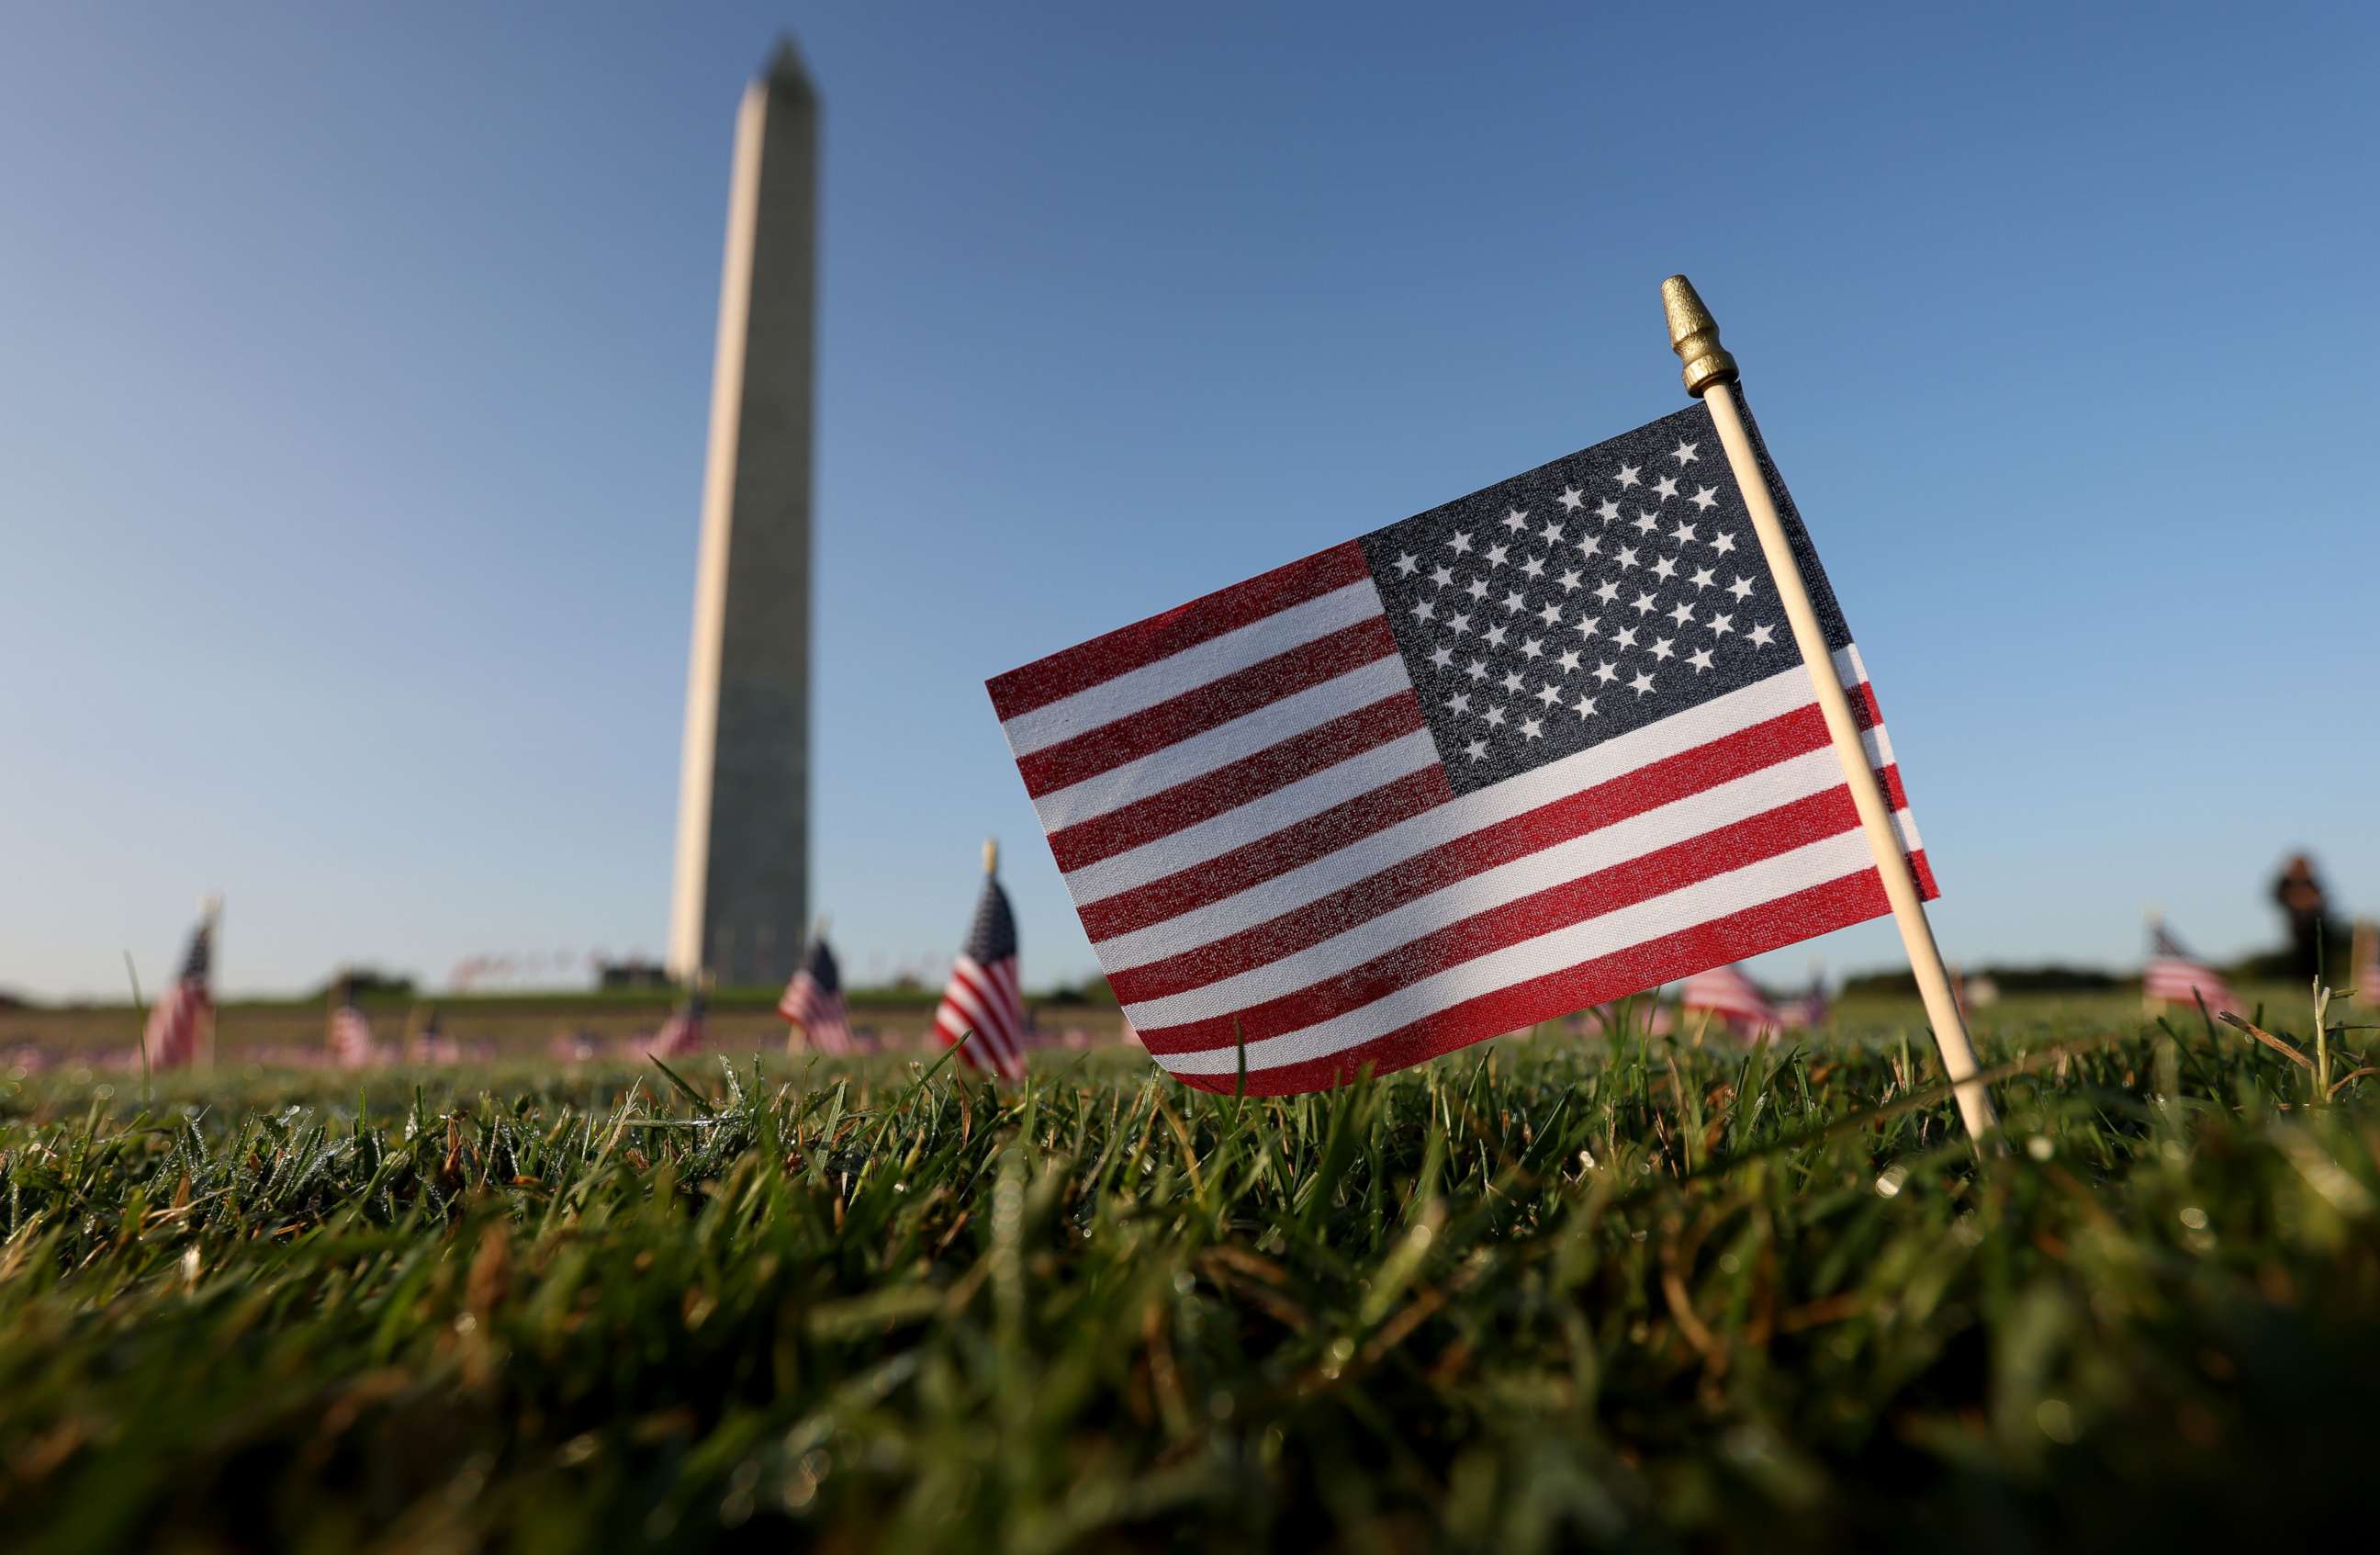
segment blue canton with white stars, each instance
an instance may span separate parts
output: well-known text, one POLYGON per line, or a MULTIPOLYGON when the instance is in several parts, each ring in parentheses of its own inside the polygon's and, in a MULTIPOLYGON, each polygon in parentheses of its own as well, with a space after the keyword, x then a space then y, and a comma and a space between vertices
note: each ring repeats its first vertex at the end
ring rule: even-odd
MULTIPOLYGON (((1772 578, 1707 411, 1701 404, 1365 537, 1361 542, 1447 774, 1457 793, 1471 792, 1786 671, 1804 674, 1772 578)), ((1792 506, 1762 454, 1764 469, 1830 647, 1844 647, 1851 638, 1792 506)))

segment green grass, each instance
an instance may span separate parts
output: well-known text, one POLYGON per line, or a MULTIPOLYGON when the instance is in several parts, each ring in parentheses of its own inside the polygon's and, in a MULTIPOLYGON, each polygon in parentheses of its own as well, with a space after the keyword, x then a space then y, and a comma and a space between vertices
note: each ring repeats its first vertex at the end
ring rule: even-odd
POLYGON ((2365 1503, 2380 1368, 2380 1121, 2366 1077, 2318 1108, 2298 1064, 2230 1031, 2141 1029, 2046 1007, 1986 1040, 1986 1061, 2034 1065, 1997 1087, 2010 1150, 1978 1162, 1937 1090, 1922 1032, 1781 1052, 1664 1042, 1507 1042, 1328 1097, 1243 1102, 1183 1091, 1124 1053, 1047 1067, 1012 1095, 892 1062, 801 1071, 779 1058, 668 1075, 373 1077, 305 1075, 91 1087, 0 1075, 0 1530, 22 1549, 623 1549, 797 1543, 832 1549, 1761 1548, 2121 1549, 2300 1537, 2365 1503))

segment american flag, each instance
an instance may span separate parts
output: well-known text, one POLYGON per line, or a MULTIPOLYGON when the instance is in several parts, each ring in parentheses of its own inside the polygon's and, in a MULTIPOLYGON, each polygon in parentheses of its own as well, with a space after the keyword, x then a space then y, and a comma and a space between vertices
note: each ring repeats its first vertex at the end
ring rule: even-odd
POLYGON ((828 1055, 848 1055, 858 1051, 849 1022, 837 964, 822 934, 814 937, 806 965, 793 977, 782 997, 777 1010, 810 1051, 828 1055))
POLYGON ((681 1057, 698 1052, 703 1044, 706 1002, 702 988, 698 985, 689 989, 686 998, 647 1045, 647 1053, 665 1058, 681 1057))
POLYGON ((444 1033, 441 1017, 434 1008, 428 1012, 420 1027, 409 1040, 407 1056, 409 1063, 420 1065, 450 1065, 461 1061, 461 1045, 444 1033))
POLYGON ((211 989, 212 916, 203 916, 194 931, 180 973, 172 986, 150 1011, 144 1027, 143 1044, 150 1068, 160 1070, 186 1066, 195 1060, 200 1030, 212 1012, 211 989))
POLYGON ((2243 1008, 2223 978, 2192 955, 2160 919, 2151 924, 2151 955, 2143 973, 2143 997, 2154 1002, 2194 1006, 2202 1001, 2210 1014, 2241 1013, 2243 1008))
POLYGON ((1682 989, 1681 1008, 1688 1014, 1706 1014, 1716 1017, 1730 1030, 1749 1036, 1763 1028, 1779 1030, 1784 1023, 1780 1013, 1737 966, 1730 965, 1703 970, 1686 978, 1682 989))
POLYGON ((992 870, 989 847, 984 885, 965 944, 954 962, 934 1021, 934 1031, 945 1047, 958 1042, 970 1030, 975 1034, 959 1051, 960 1060, 983 1072, 1014 1080, 1024 1075, 1027 1023, 1022 998, 1018 965, 1018 942, 1011 906, 992 870))
POLYGON ((338 1002, 330 1017, 327 1042, 333 1060, 343 1067, 358 1068, 371 1065, 377 1057, 370 1025, 356 1002, 352 985, 342 985, 338 1002))
POLYGON ((1809 990, 1802 998, 1789 1001, 1779 1007, 1779 1014, 1783 1027, 1788 1029, 1809 1029, 1825 1025, 1830 1017, 1830 1004, 1822 977, 1814 975, 1809 990))
MULTIPOLYGON (((1819 707, 1707 409, 1699 403, 1645 427, 991 680, 990 696, 1085 927, 1133 1026, 1162 1065, 1195 1087, 1233 1089, 1244 1039, 1249 1090, 1281 1094, 1331 1087, 1367 1067, 1387 1071, 1890 910, 1819 707)), ((1843 685, 1851 688, 1925 894, 1936 894, 1859 656, 1790 498, 1767 474, 1843 685)))

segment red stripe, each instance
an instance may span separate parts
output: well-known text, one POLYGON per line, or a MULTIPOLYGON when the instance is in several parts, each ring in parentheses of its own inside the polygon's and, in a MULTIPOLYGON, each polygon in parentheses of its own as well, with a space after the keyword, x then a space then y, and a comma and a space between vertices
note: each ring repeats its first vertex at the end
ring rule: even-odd
POLYGON ((1250 802, 1356 755, 1422 729, 1425 718, 1412 690, 1401 690, 1388 698, 1274 745, 1245 759, 1050 834, 1050 844, 1061 871, 1071 871, 1127 851, 1250 802))
POLYGON ((1170 957, 1111 975, 1118 1000, 1132 1004, 1208 984, 1280 959, 1475 875, 1773 766, 1828 744, 1825 717, 1814 703, 1488 825, 1413 856, 1273 919, 1170 957))
POLYGON ((1079 907, 1078 912, 1087 933, 1095 942, 1140 929, 1220 900, 1319 858, 1456 797, 1440 765, 1432 764, 1253 842, 1170 875, 1079 907))
POLYGON ((997 714, 1003 722, 1270 615, 1369 577, 1368 565, 1359 543, 1348 541, 995 677, 987 683, 997 714))
MULTIPOLYGON (((1889 905, 1876 872, 1865 869, 1674 934, 1468 1000, 1337 1055, 1248 1072, 1245 1087, 1251 1095, 1281 1095, 1326 1088, 1353 1079, 1366 1068, 1381 1073, 1407 1067, 1494 1036, 1510 1033, 1719 965, 1764 953, 1809 936, 1889 913, 1889 905)), ((1176 1075, 1190 1087, 1227 1093, 1236 1088, 1236 1074, 1176 1075)))
POLYGON ((1030 796, 1038 798, 1257 711, 1281 699, 1398 652, 1396 638, 1384 616, 1372 616, 1267 660, 1020 759, 1017 763, 1030 796))
POLYGON ((1445 968, 1858 827, 1860 823, 1847 787, 1839 786, 1505 903, 1394 947, 1356 967, 1227 1014, 1160 1027, 1138 1027, 1145 1044, 1154 1053, 1232 1047, 1238 1030, 1249 1042, 1303 1028, 1349 1013, 1445 968))

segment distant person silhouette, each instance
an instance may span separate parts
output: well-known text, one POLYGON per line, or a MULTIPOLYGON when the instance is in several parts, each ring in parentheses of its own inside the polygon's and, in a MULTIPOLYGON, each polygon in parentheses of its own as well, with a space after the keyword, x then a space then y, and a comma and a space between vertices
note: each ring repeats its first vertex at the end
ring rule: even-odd
POLYGON ((2320 976, 2324 944, 2328 932, 2325 893, 2307 855, 2292 855, 2273 885, 2273 897, 2288 917, 2293 966, 2297 976, 2307 980, 2320 976))

